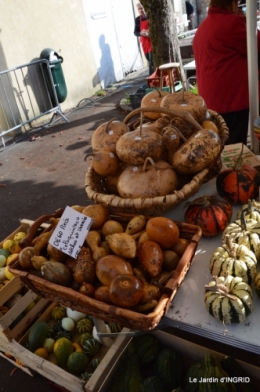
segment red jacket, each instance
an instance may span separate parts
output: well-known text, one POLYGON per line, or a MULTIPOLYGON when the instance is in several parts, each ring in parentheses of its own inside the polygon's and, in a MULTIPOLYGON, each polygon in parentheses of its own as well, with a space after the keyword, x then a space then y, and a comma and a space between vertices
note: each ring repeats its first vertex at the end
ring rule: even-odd
MULTIPOLYGON (((204 98, 208 108, 214 110, 219 113, 231 112, 249 108, 248 76, 247 55, 246 21, 244 17, 236 15, 226 10, 220 9, 216 7, 210 7, 208 11, 208 15, 198 28, 193 41, 193 49, 195 57, 197 82, 199 94, 204 98)), ((257 34, 258 42, 258 52, 260 52, 260 35, 258 30, 257 34)))

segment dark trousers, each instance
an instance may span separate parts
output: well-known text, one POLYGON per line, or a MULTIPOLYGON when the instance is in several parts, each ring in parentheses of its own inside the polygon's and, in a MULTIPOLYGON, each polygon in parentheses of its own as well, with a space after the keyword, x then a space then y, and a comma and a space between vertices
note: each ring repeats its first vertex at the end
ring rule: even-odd
POLYGON ((145 56, 149 63, 149 76, 152 75, 152 74, 154 71, 153 59, 152 52, 148 52, 150 53, 145 53, 145 56))
POLYGON ((229 128, 229 138, 226 143, 227 144, 243 143, 247 145, 248 130, 249 114, 249 109, 244 109, 246 110, 237 111, 226 113, 221 113, 220 115, 222 116, 226 123, 228 128, 229 128))

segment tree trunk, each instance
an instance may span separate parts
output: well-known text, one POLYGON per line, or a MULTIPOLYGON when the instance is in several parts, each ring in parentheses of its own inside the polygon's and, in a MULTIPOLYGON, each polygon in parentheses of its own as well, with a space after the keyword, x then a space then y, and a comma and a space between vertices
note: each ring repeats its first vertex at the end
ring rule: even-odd
POLYGON ((149 23, 149 30, 153 48, 153 58, 155 67, 158 67, 163 64, 171 62, 179 62, 182 67, 179 45, 177 35, 177 29, 174 17, 174 6, 172 0, 142 0, 142 4, 146 12, 149 23))

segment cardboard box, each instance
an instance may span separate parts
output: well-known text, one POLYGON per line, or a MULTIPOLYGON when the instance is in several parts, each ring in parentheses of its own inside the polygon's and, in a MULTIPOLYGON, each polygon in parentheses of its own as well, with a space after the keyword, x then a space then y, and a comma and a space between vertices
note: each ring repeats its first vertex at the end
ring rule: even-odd
MULTIPOLYGON (((236 143, 238 144, 226 145, 224 148, 222 152, 221 158, 223 163, 222 170, 224 170, 228 168, 232 168, 236 162, 238 158, 241 153, 242 145, 242 143, 236 143)), ((260 164, 260 159, 245 145, 243 145, 243 163, 251 165, 257 168, 260 164)))
MULTIPOLYGON (((222 354, 198 345, 194 343, 187 341, 165 332, 161 331, 154 331, 150 333, 152 333, 164 346, 173 348, 181 357, 183 361, 186 368, 187 369, 193 364, 200 361, 205 355, 210 353, 215 355, 220 359, 224 357, 222 354)), ((127 349, 130 339, 126 337, 125 340, 125 346, 122 351, 118 351, 117 358, 117 362, 111 362, 111 369, 100 388, 99 392, 106 392, 110 391, 110 389, 120 366, 123 362, 124 355, 126 354, 127 349)), ((259 386, 260 380, 260 368, 253 366, 241 361, 238 361, 239 364, 244 371, 247 376, 249 377, 255 388, 252 390, 258 390, 256 386, 259 386)), ((88 392, 97 392, 93 389, 88 392)))

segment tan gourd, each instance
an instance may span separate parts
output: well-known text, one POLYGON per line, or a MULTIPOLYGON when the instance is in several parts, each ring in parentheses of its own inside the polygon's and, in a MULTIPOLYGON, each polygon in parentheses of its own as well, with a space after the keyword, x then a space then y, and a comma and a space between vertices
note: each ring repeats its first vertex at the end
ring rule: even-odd
MULTIPOLYGON (((147 107, 151 107, 149 108, 156 107, 160 107, 162 100, 165 96, 169 95, 169 92, 163 91, 157 89, 154 90, 148 93, 142 98, 141 105, 142 108, 147 107)), ((150 119, 155 120, 162 116, 160 115, 162 114, 152 111, 146 111, 145 110, 144 115, 150 119)))
POLYGON ((86 242, 87 244, 90 248, 92 253, 92 257, 93 261, 96 261, 102 257, 108 254, 108 252, 106 248, 100 246, 101 240, 101 238, 99 232, 94 230, 90 230, 87 235, 86 238, 86 242))
POLYGON ((162 133, 162 137, 168 153, 167 158, 168 158, 168 162, 171 163, 173 154, 176 152, 182 143, 184 139, 180 131, 175 127, 171 125, 168 126, 163 128, 162 133))
POLYGON ((168 195, 177 188, 178 179, 176 174, 171 165, 164 161, 158 161, 155 163, 149 156, 143 165, 136 165, 128 166, 121 174, 118 181, 118 191, 121 197, 126 198, 151 197, 168 195))
POLYGON ((110 219, 110 215, 107 208, 103 206, 98 204, 93 204, 95 205, 90 205, 84 208, 85 209, 81 213, 93 219, 93 224, 92 222, 91 229, 93 230, 97 230, 101 229, 103 225, 106 221, 110 219))
POLYGON ((124 134, 128 131, 128 127, 123 123, 114 118, 109 121, 99 126, 94 132, 91 140, 91 144, 93 151, 105 150, 108 151, 115 152, 115 148, 117 140, 124 134))
POLYGON ((198 122, 202 122, 205 117, 207 112, 207 108, 206 104, 204 100, 200 95, 185 91, 183 91, 173 94, 169 94, 162 99, 161 104, 161 108, 173 109, 182 112, 189 112, 194 118, 198 122))
POLYGON ((211 163, 215 161, 221 151, 221 141, 219 135, 215 132, 211 130, 206 129, 202 129, 191 136, 173 155, 172 160, 172 164, 175 169, 178 173, 185 174, 192 174, 196 173, 205 168, 211 163))
POLYGON ((119 160, 116 154, 113 152, 102 150, 101 151, 97 151, 86 155, 85 158, 85 162, 89 156, 93 157, 92 158, 92 165, 96 173, 97 173, 102 176, 115 175, 119 172, 119 160))
POLYGON ((144 130, 140 125, 140 128, 134 131, 128 132, 121 137, 118 141, 116 145, 116 152, 119 158, 124 162, 130 165, 139 165, 144 163, 146 158, 150 157, 155 160, 159 159, 163 153, 165 148, 163 142, 161 135, 149 130, 144 130))
POLYGON ((110 234, 105 238, 109 245, 109 246, 113 252, 117 255, 127 259, 134 258, 136 254, 136 243, 134 238, 130 235, 126 233, 113 233, 115 234, 110 234))
POLYGON ((132 275, 133 273, 132 265, 123 258, 116 255, 108 255, 99 259, 96 264, 96 274, 100 282, 105 286, 109 286, 111 282, 114 277, 120 274, 128 274, 132 275))

